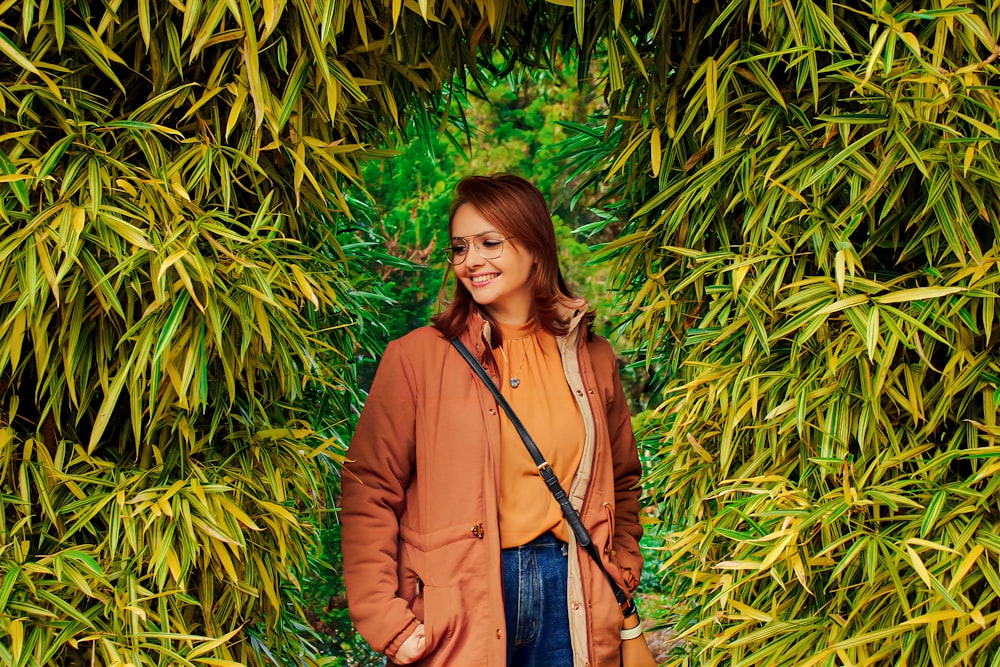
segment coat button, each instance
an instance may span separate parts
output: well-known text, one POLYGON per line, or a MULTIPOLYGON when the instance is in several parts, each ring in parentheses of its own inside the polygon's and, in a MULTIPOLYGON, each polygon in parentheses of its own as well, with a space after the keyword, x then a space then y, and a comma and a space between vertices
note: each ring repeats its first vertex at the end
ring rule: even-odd
POLYGON ((577 390, 577 392, 576 393, 581 396, 583 395, 583 394, 582 390, 577 390))
POLYGON ((571 606, 572 610, 575 611, 579 611, 581 606, 579 602, 573 602, 571 606))
POLYGON ((502 638, 502 634, 500 629, 497 629, 496 632, 496 637, 498 640, 502 638))
POLYGON ((492 408, 488 410, 489 414, 494 415, 496 414, 496 410, 492 408))

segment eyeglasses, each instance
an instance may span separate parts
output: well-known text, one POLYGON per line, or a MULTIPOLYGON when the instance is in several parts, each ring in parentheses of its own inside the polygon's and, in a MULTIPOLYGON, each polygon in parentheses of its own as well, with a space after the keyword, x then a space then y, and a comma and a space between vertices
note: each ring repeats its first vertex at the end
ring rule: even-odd
POLYGON ((499 232, 486 232, 463 237, 452 237, 451 246, 444 249, 447 261, 453 265, 460 265, 466 260, 469 248, 469 239, 472 239, 472 243, 481 257, 488 260, 497 259, 502 255, 505 241, 514 238, 502 236, 499 232))

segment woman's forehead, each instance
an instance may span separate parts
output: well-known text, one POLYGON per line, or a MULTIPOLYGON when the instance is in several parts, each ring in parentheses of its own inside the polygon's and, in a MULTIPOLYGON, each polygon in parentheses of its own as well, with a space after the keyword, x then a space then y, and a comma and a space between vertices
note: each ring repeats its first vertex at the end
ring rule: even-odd
POLYGON ((502 232, 499 228, 487 219, 471 204, 462 204, 455 212, 452 218, 450 232, 453 238, 470 237, 493 232, 502 232))

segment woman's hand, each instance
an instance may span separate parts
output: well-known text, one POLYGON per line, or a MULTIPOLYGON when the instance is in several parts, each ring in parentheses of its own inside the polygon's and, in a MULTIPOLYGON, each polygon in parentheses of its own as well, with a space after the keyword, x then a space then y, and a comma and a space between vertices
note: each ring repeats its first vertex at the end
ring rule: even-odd
POLYGON ((394 657, 391 659, 393 663, 401 665, 407 665, 417 660, 423 656, 426 644, 424 625, 421 622, 415 629, 411 635, 401 644, 394 657))

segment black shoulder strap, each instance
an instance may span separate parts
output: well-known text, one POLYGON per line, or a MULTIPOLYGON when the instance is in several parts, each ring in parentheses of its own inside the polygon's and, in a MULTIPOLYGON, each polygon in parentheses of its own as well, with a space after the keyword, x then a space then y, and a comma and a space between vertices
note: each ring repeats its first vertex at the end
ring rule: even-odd
POLYGON ((634 603, 617 584, 604 567, 599 554, 577 511, 573 506, 555 474, 530 435, 506 399, 481 365, 464 344, 456 338, 450 341, 483 383, 488 388, 515 428, 537 467, 540 475, 552 493, 578 542, 594 560, 606 577, 622 610, 623 614, 627 617, 636 612, 634 603))

